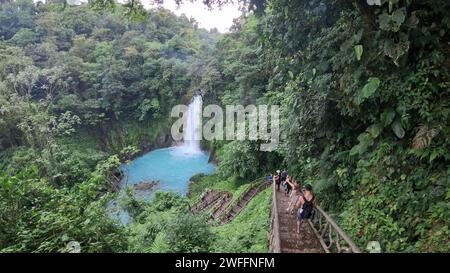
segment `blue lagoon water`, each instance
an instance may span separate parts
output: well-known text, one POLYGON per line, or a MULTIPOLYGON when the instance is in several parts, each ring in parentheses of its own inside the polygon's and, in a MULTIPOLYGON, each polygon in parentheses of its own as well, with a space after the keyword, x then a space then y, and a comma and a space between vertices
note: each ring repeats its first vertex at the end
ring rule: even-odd
MULTIPOLYGON (((121 181, 121 189, 141 183, 158 182, 156 186, 149 190, 133 190, 136 196, 147 201, 151 201, 153 194, 156 190, 170 191, 185 195, 188 190, 189 179, 197 173, 210 174, 215 171, 215 165, 208 163, 208 155, 200 149, 200 136, 202 100, 200 96, 195 96, 190 104, 186 113, 187 123, 182 145, 155 150, 135 159, 128 163, 121 166, 124 175, 121 181)), ((129 223, 130 219, 128 212, 122 208, 116 199, 110 206, 113 217, 118 217, 123 224, 129 223)))
POLYGON ((215 165, 208 163, 208 155, 204 152, 200 151, 194 152, 186 150, 182 145, 178 147, 174 147, 159 149, 148 153, 143 156, 136 159, 127 164, 121 166, 124 176, 121 182, 121 186, 131 185, 143 182, 159 181, 156 189, 176 192, 183 195, 187 193, 189 178, 198 173, 210 174, 215 171, 215 165))

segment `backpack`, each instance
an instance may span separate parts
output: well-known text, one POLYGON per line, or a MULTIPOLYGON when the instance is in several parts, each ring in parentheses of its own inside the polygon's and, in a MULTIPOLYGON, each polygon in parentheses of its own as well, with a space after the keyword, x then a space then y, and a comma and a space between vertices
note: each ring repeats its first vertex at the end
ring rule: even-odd
POLYGON ((309 219, 313 217, 314 215, 314 202, 315 196, 313 196, 313 198, 309 201, 304 197, 303 196, 304 201, 301 214, 302 219, 309 219))

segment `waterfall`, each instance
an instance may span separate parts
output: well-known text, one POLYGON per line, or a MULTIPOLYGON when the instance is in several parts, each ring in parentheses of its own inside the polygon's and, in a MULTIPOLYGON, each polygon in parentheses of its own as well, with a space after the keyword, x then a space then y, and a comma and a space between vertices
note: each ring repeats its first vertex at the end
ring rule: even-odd
POLYGON ((202 97, 199 95, 195 95, 192 100, 188 107, 186 125, 187 123, 186 129, 184 132, 184 142, 182 147, 184 148, 184 152, 189 153, 197 153, 201 152, 200 146, 201 134, 201 126, 202 104, 202 97))

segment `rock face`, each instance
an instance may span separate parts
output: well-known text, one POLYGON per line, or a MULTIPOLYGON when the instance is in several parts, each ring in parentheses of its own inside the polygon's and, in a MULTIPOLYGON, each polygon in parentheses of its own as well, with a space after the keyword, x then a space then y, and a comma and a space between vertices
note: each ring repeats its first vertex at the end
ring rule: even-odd
POLYGON ((214 148, 212 148, 209 155, 208 159, 208 163, 213 163, 217 165, 218 163, 216 156, 216 153, 214 148))
POLYGON ((139 150, 142 152, 140 153, 144 153, 151 150, 153 146, 152 143, 148 142, 148 140, 144 139, 145 140, 141 140, 139 144, 139 150))
POLYGON ((170 134, 166 133, 161 133, 158 138, 156 144, 160 147, 166 147, 171 145, 173 140, 170 134))
POLYGON ((168 147, 172 145, 173 140, 170 134, 165 132, 161 132, 154 143, 149 142, 146 138, 140 141, 139 148, 142 154, 150 151, 155 149, 168 147))

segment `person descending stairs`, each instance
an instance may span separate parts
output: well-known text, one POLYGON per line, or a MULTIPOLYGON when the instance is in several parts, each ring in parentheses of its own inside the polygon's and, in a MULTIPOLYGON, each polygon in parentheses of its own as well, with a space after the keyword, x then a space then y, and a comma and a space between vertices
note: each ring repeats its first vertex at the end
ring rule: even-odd
POLYGON ((273 176, 272 189, 271 227, 269 239, 269 247, 270 251, 278 253, 312 253, 349 252, 360 253, 359 249, 354 243, 334 221, 330 216, 317 205, 317 198, 313 192, 312 186, 308 184, 301 190, 300 183, 296 181, 293 177, 285 173, 286 177, 281 183, 278 179, 281 173, 277 170, 277 175, 273 176))
MULTIPOLYGON (((276 191, 276 198, 279 220, 279 233, 281 245, 281 253, 319 253, 324 252, 324 250, 310 225, 307 222, 308 219, 304 219, 298 223, 298 231, 297 228, 297 219, 296 214, 301 211, 301 207, 298 210, 294 209, 294 213, 291 213, 292 209, 289 205, 290 199, 292 197, 286 195, 283 191, 276 191)), ((303 196, 299 196, 297 204, 298 204, 303 196)))

